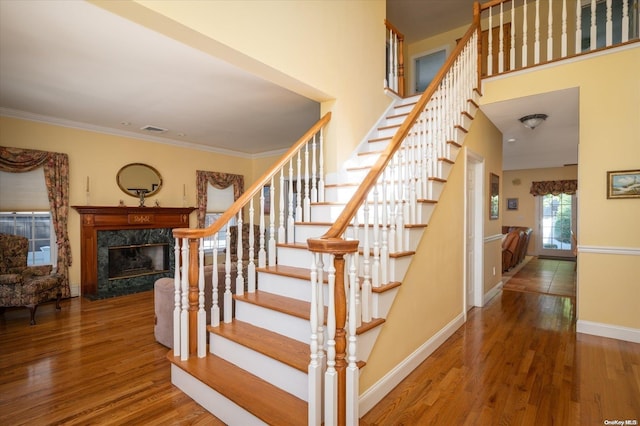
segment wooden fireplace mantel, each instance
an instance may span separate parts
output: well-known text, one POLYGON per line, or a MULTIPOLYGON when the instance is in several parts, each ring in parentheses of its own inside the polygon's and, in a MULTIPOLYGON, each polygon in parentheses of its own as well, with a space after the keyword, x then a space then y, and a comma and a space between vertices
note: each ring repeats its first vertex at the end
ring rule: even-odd
POLYGON ((189 228, 189 214, 194 211, 196 207, 129 207, 107 206, 71 206, 80 213, 81 223, 81 295, 97 294, 98 277, 97 270, 97 235, 98 231, 103 230, 149 229, 160 228, 189 228))

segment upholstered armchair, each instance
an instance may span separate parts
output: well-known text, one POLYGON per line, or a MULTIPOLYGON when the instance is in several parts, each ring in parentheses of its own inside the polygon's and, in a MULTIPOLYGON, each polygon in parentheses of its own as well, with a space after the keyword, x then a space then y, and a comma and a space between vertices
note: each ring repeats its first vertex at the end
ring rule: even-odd
POLYGON ((56 309, 60 309, 61 287, 61 281, 58 275, 52 272, 52 265, 27 266, 28 244, 28 239, 21 236, 0 234, 0 315, 6 307, 16 307, 23 306, 30 309, 30 324, 35 325, 35 314, 38 304, 56 299, 56 309))

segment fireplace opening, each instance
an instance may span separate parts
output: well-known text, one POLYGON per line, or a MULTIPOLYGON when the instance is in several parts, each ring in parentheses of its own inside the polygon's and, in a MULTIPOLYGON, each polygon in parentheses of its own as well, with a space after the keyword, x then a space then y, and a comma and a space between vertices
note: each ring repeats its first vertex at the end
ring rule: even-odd
POLYGON ((160 273, 169 272, 169 244, 165 243, 159 243, 155 244, 143 244, 137 245, 115 246, 109 247, 108 274, 108 279, 112 280, 160 273))

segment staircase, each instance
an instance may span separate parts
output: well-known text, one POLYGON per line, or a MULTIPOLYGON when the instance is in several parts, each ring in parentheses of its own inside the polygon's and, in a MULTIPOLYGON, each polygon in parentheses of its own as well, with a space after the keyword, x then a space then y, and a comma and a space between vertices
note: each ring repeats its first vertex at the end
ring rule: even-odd
POLYGON ((358 371, 365 366, 447 179, 477 109, 479 92, 472 87, 476 77, 458 80, 464 60, 475 74, 475 31, 470 31, 448 66, 453 72, 442 71, 435 84, 420 97, 396 99, 339 172, 325 180, 322 163, 322 129, 328 120, 323 118, 264 176, 255 183, 205 234, 211 236, 237 215, 239 235, 247 212, 250 230, 257 221, 260 226, 260 247, 250 247, 249 272, 255 267, 254 251, 258 253, 256 289, 252 283, 240 284, 233 298, 235 306, 231 320, 231 282, 227 278, 224 307, 214 306, 212 324, 206 326, 208 346, 204 335, 203 282, 201 271, 203 263, 202 230, 176 230, 176 307, 174 315, 176 343, 170 357, 173 383, 224 422, 231 425, 268 424, 274 425, 339 424, 339 411, 346 411, 346 423, 358 423, 358 371), (272 205, 269 219, 264 215, 264 186, 270 185, 272 205), (329 248, 333 243, 353 247, 346 250, 323 249, 325 237, 329 248), (362 200, 356 201, 364 183, 373 178, 362 200), (217 308, 225 311, 225 321, 218 322, 217 308), (336 238, 330 235, 342 223, 336 238), (179 257, 188 268, 181 271, 179 257), (349 214, 352 204, 358 209, 349 214), (295 182, 299 191, 291 190, 295 182))

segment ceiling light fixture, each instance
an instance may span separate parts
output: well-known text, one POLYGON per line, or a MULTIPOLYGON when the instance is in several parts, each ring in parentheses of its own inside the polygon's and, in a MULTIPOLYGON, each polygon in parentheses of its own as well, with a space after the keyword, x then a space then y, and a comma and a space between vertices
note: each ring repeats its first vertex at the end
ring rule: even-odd
POLYGON ((549 117, 547 114, 530 114, 532 115, 527 115, 520 118, 519 120, 524 126, 533 130, 549 117))

